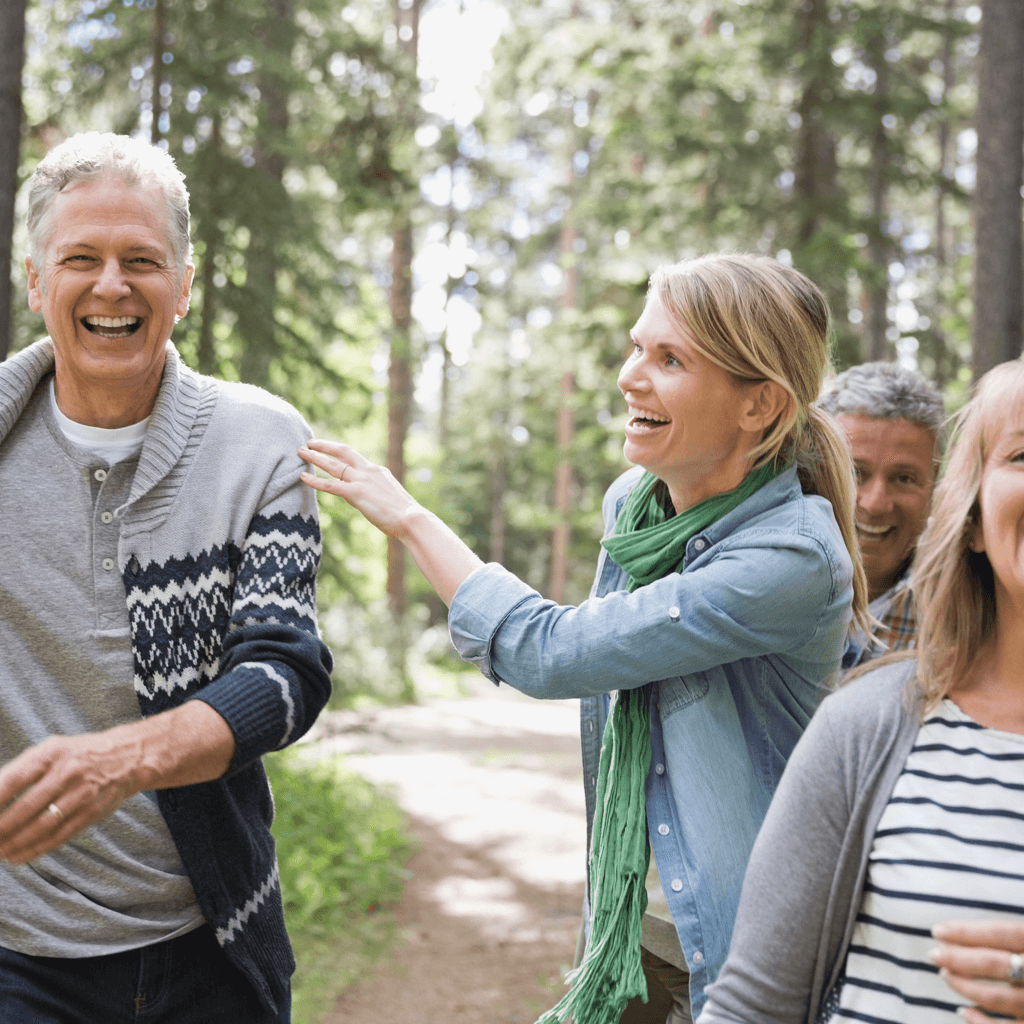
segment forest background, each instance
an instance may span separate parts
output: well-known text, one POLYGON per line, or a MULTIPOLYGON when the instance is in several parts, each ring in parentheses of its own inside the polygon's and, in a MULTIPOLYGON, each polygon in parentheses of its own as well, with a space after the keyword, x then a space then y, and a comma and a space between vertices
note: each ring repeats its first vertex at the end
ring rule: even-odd
MULTIPOLYGON (((944 389, 950 411, 961 403, 974 376, 1022 350, 1022 161, 1024 157, 1024 4, 1017 0, 49 0, 5 0, 0 7, 0 264, 11 268, 0 284, 0 359, 46 333, 25 303, 25 182, 46 150, 76 131, 96 129, 139 135, 169 149, 188 179, 197 270, 190 311, 173 334, 184 360, 201 371, 262 385, 294 402, 321 436, 345 439, 387 466, 485 558, 501 562, 555 601, 585 598, 601 533, 600 496, 625 465, 621 453, 625 409, 614 382, 654 266, 719 249, 769 253, 821 283, 835 311, 835 366, 883 358, 919 367, 944 389)), ((402 821, 366 784, 330 769, 311 776, 282 761, 270 765, 287 814, 278 825, 283 875, 306 993, 337 991, 339 934, 359 933, 368 948, 383 938, 368 912, 401 885, 402 821)), ((415 699, 424 678, 458 684, 443 608, 405 556, 336 500, 322 504, 325 556, 319 582, 322 623, 336 657, 334 707, 415 699)))
MULTIPOLYGON (((174 333, 185 360, 202 371, 264 385, 297 404, 319 434, 347 440, 388 465, 425 504, 444 515, 482 557, 501 562, 556 601, 585 598, 601 528, 600 495, 620 470, 624 407, 614 382, 653 267, 685 255, 726 249, 770 253, 822 284, 834 306, 837 368, 868 359, 897 359, 923 369, 959 404, 974 374, 1021 351, 1021 169, 1024 116, 1024 3, 999 0, 352 0, 9 0, 4 7, 0 126, 1 153, 0 238, 14 259, 0 319, 11 352, 46 332, 24 303, 24 182, 45 150, 76 130, 97 129, 139 134, 170 150, 190 183, 197 269, 191 309, 174 333), (493 40, 492 64, 477 93, 451 70, 479 62, 493 40), (429 61, 419 52, 434 18, 429 61)), ((338 503, 324 506, 323 622, 337 657, 335 702, 415 698, 415 666, 450 659, 442 607, 403 556, 338 503)))

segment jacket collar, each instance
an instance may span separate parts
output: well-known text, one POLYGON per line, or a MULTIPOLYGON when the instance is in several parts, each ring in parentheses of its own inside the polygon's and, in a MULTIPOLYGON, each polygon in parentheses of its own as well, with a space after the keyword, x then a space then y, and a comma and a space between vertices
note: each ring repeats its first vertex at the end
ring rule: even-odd
MULTIPOLYGON (((183 365, 174 345, 168 340, 166 347, 166 361, 156 401, 131 489, 129 504, 144 496, 164 480, 181 458, 198 415, 202 388, 200 378, 183 365)), ((50 338, 43 338, 0 364, 0 444, 6 438, 23 411, 40 381, 54 369, 54 350, 50 338)))

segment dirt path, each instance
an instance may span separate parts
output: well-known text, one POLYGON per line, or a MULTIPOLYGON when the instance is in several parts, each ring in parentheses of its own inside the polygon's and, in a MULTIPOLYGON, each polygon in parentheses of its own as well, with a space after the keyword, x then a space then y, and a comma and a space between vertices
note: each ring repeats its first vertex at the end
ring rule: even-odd
POLYGON ((391 952, 367 978, 343 993, 324 1024, 530 1024, 564 992, 561 978, 574 956, 584 878, 585 824, 579 755, 578 702, 534 702, 504 687, 497 691, 482 679, 471 697, 451 700, 434 699, 417 706, 327 714, 318 722, 316 743, 327 753, 345 752, 349 765, 373 781, 393 787, 395 797, 410 815, 411 830, 421 846, 408 865, 412 873, 396 915, 402 935, 391 952))

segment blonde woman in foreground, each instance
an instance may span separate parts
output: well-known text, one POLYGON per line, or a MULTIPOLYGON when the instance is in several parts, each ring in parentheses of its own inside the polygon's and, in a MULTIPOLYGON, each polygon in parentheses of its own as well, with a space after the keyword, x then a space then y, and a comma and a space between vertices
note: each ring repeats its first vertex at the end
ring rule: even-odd
POLYGON ((928 525, 919 540, 911 584, 919 606, 918 651, 865 673, 823 703, 794 752, 751 855, 728 961, 709 995, 700 1023, 838 1024, 848 1021, 947 1024, 961 1017, 974 1024, 993 1019, 982 1010, 1024 1021, 1024 513, 1024 362, 1003 363, 984 376, 958 418, 956 435, 928 525))
POLYGON ((707 257, 656 270, 618 382, 629 410, 623 454, 636 465, 612 485, 604 501, 606 531, 591 599, 574 608, 548 601, 497 564, 485 565, 436 517, 418 505, 386 472, 346 445, 313 441, 300 455, 333 477, 304 476, 308 485, 343 496, 382 531, 401 540, 449 609, 449 629, 458 652, 491 679, 540 698, 582 697, 584 769, 590 839, 590 927, 586 956, 567 999, 542 1019, 547 1023, 573 1015, 577 1024, 615 1024, 630 997, 647 994, 640 951, 649 837, 682 950, 675 965, 643 955, 673 994, 672 1024, 690 1021, 703 1005, 705 987, 724 962, 748 853, 790 751, 837 671, 853 608, 864 622, 866 590, 852 519, 854 496, 852 465, 839 426, 813 406, 828 366, 829 307, 807 277, 768 258, 732 255, 707 257))

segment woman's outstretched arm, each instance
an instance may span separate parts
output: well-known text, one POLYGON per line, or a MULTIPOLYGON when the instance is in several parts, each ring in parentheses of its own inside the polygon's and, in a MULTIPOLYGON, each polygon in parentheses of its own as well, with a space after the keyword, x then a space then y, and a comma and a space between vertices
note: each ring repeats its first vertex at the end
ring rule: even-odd
POLYGON ((472 573, 484 564, 458 536, 438 517, 417 503, 387 469, 371 462, 352 447, 343 443, 314 439, 298 450, 301 458, 329 474, 327 478, 315 476, 313 472, 302 473, 303 481, 315 489, 340 496, 356 509, 373 525, 390 537, 397 539, 407 548, 430 585, 448 607, 462 582, 472 573))

